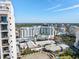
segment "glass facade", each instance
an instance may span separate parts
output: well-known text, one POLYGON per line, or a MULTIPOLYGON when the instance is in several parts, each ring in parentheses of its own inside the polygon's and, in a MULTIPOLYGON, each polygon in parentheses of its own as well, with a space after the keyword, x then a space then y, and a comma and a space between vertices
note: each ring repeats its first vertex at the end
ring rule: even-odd
POLYGON ((2 32, 2 38, 7 38, 8 36, 8 32, 2 32))
POLYGON ((2 24, 1 26, 1 30, 7 30, 7 24, 2 24))
POLYGON ((1 16, 1 22, 7 23, 7 16, 1 16))

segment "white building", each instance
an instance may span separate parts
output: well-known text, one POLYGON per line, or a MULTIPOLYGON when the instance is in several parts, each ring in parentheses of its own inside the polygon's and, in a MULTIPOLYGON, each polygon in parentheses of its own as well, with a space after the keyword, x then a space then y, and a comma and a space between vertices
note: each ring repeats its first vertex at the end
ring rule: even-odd
POLYGON ((54 33, 55 35, 54 28, 53 26, 34 26, 32 27, 21 27, 20 30, 20 38, 23 38, 21 39, 26 38, 34 39, 36 37, 38 39, 54 39, 54 33))
POLYGON ((33 35, 33 27, 21 27, 20 30, 20 38, 25 38, 34 36, 33 35))
POLYGON ((76 33, 75 33, 77 28, 79 27, 77 26, 71 26, 69 29, 69 33, 73 35, 76 35, 76 33))
POLYGON ((16 45, 15 31, 15 26, 14 17, 14 13, 12 4, 10 0, 0 0, 0 59, 17 59, 16 45))
POLYGON ((75 35, 76 33, 76 39, 74 45, 78 50, 79 48, 79 28, 77 28, 76 31, 75 35))
POLYGON ((66 28, 67 29, 65 25, 63 23, 59 28, 58 26, 58 31, 57 35, 63 35, 67 34, 66 28))

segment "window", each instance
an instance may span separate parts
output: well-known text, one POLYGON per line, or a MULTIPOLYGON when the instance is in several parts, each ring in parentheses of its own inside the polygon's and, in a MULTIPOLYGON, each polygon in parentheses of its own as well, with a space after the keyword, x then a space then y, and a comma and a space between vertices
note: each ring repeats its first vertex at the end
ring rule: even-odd
POLYGON ((46 27, 42 27, 41 29, 40 27, 40 34, 43 35, 50 35, 50 28, 46 27))
POLYGON ((9 45, 8 42, 8 40, 2 40, 2 45, 4 46, 9 45))
POLYGON ((3 32, 1 33, 2 37, 3 38, 7 38, 8 36, 8 32, 3 32))
POLYGON ((7 30, 7 24, 2 24, 1 26, 1 30, 7 30))
POLYGON ((2 6, 0 6, 0 9, 2 9, 2 6))
POLYGON ((1 22, 7 22, 7 16, 1 16, 1 22))

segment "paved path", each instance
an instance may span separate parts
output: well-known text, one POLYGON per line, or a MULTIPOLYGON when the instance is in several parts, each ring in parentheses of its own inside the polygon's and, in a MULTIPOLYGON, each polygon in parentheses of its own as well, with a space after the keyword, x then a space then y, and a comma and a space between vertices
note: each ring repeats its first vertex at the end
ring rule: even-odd
MULTIPOLYGON (((33 54, 32 54, 22 57, 22 59, 50 59, 50 57, 45 53, 35 53, 33 54)), ((53 58, 52 57, 52 59, 53 59, 53 58)))

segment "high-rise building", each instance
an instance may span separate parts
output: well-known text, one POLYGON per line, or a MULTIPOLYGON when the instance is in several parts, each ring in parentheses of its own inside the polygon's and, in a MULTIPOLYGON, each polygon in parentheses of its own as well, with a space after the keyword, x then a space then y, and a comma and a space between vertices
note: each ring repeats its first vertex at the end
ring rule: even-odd
POLYGON ((54 39, 54 31, 55 31, 53 26, 34 26, 30 27, 21 27, 20 30, 20 34, 19 32, 20 36, 21 39, 26 39, 26 37, 28 41, 30 38, 30 40, 35 38, 36 36, 38 40, 39 39, 43 39, 41 40, 46 39, 54 39))
POLYGON ((10 0, 0 0, 0 59, 17 59, 16 45, 15 31, 15 25, 14 16, 14 12, 12 4, 10 0))

